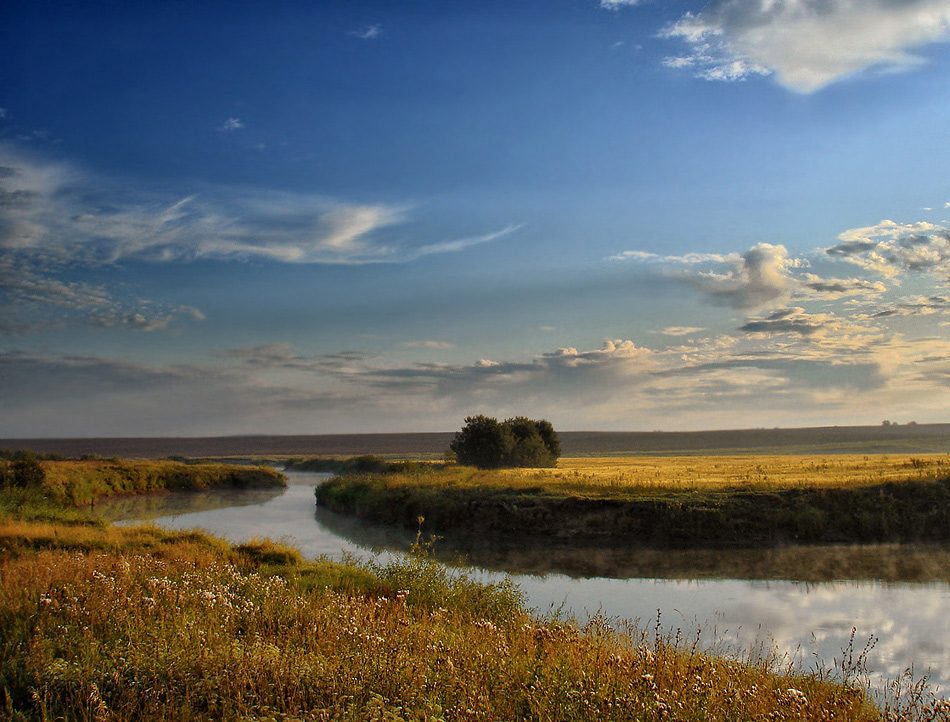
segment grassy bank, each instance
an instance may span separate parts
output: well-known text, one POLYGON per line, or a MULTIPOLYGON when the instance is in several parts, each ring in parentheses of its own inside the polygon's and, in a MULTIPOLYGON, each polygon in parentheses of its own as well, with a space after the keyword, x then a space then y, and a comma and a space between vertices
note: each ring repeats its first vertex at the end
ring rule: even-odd
POLYGON ((532 536, 565 540, 598 540, 657 547, 730 546, 794 543, 872 543, 950 540, 950 456, 935 455, 923 457, 725 457, 582 460, 562 460, 560 469, 477 471, 466 467, 422 469, 413 473, 351 474, 336 477, 316 488, 317 502, 332 510, 353 513, 375 521, 413 527, 421 515, 429 531, 532 536))
MULTIPOLYGON (((647 630, 596 619, 585 625, 531 616, 523 608, 519 592, 509 584, 487 585, 433 563, 418 546, 414 556, 392 564, 306 561, 293 549, 264 541, 235 546, 196 532, 166 532, 155 527, 111 527, 87 518, 64 497, 45 496, 33 502, 47 511, 29 518, 10 502, 0 505, 0 706, 10 720, 428 720, 738 720, 795 719, 878 720, 881 716, 852 676, 857 666, 846 665, 837 684, 827 672, 801 676, 769 657, 732 660, 706 654, 676 633, 657 639, 647 630)), ((908 718, 926 718, 939 708, 914 696, 903 711, 908 718)), ((21 492, 9 488, 0 491, 4 500, 21 492)))
POLYGON ((111 496, 116 494, 207 489, 223 487, 234 488, 270 487, 282 486, 286 483, 282 474, 268 467, 213 463, 191 464, 166 460, 97 459, 93 460, 35 461, 0 461, 0 482, 22 489, 37 489, 54 499, 68 501, 73 506, 92 504, 98 496, 111 496))

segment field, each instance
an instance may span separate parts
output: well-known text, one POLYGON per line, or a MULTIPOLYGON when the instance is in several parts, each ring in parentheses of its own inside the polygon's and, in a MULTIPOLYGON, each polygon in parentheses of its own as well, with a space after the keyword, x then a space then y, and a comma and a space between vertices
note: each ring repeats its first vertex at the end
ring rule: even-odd
POLYGON ((376 521, 414 527, 423 516, 428 532, 515 535, 573 542, 594 540, 644 547, 753 547, 765 544, 877 543, 945 540, 950 537, 950 455, 916 455, 573 458, 561 460, 557 469, 509 469, 484 471, 455 466, 425 468, 412 473, 350 474, 335 477, 317 488, 317 502, 333 510, 360 515, 376 521))
POLYGON ((789 455, 650 457, 596 457, 562 458, 555 469, 514 469, 496 470, 487 475, 476 473, 459 483, 481 484, 486 482, 509 485, 513 488, 540 485, 546 493, 610 496, 668 491, 734 489, 777 490, 800 488, 841 488, 950 475, 950 453, 938 454, 866 455, 789 455))
MULTIPOLYGON (((853 649, 835 670, 801 674, 767 653, 727 658, 701 649, 681 632, 597 618, 582 626, 566 619, 533 617, 522 606, 519 591, 508 582, 484 585, 462 570, 447 570, 431 560, 422 544, 406 559, 388 564, 305 561, 294 549, 265 540, 235 546, 197 532, 167 532, 152 526, 114 527, 86 515, 66 494, 39 485, 17 488, 0 486, 0 705, 9 720, 222 720, 339 721, 588 720, 819 720, 938 719, 946 710, 924 688, 876 690, 879 707, 872 704, 861 677, 861 652, 853 649)), ((73 485, 100 491, 104 476, 88 465, 93 478, 73 485)))

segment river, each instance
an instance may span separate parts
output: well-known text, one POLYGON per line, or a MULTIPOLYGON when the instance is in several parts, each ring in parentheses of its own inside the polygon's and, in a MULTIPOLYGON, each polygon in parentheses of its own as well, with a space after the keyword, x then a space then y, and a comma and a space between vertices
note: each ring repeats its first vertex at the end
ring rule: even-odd
MULTIPOLYGON (((806 670, 840 667, 841 658, 858 657, 867 645, 865 672, 872 686, 879 688, 911 668, 916 679, 927 674, 935 691, 950 694, 950 583, 885 583, 874 581, 843 581, 811 583, 768 580, 575 577, 551 572, 543 574, 510 574, 526 595, 528 605, 543 614, 556 610, 582 620, 593 613, 616 619, 635 619, 646 629, 680 630, 689 639, 699 638, 701 647, 742 656, 772 650, 806 670)), ((386 556, 408 545, 411 536, 402 531, 375 527, 316 508, 312 488, 330 475, 290 471, 287 489, 168 493, 98 501, 97 510, 103 517, 126 524, 146 519, 170 529, 202 529, 236 543, 265 536, 291 544, 308 557, 386 556)), ((501 579, 504 572, 484 569, 479 573, 486 581, 501 579)))

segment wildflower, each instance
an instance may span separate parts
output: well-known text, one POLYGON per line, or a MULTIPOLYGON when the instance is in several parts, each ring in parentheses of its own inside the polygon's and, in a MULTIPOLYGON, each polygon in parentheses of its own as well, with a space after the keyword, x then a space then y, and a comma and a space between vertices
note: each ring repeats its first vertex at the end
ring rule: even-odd
POLYGON ((786 691, 786 695, 794 702, 798 704, 807 704, 807 698, 805 694, 800 690, 793 688, 788 688, 786 691))

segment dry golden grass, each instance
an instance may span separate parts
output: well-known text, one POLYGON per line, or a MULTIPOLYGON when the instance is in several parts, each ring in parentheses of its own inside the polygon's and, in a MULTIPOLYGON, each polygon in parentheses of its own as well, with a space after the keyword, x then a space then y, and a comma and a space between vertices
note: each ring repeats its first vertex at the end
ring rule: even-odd
POLYGON ((950 454, 919 454, 915 455, 810 455, 562 458, 554 469, 508 469, 476 473, 471 481, 516 485, 539 484, 549 490, 586 494, 611 494, 618 491, 665 490, 712 490, 728 488, 769 489, 796 488, 834 488, 897 481, 927 479, 950 474, 950 454))

